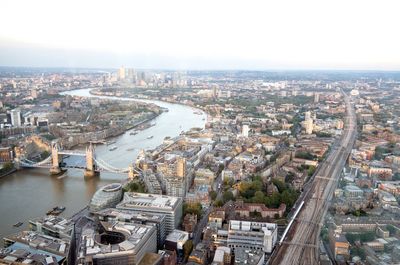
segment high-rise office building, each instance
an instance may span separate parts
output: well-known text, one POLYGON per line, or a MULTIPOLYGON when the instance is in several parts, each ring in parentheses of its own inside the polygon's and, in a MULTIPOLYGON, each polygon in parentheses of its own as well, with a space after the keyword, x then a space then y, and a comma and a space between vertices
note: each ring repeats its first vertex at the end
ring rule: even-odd
POLYGON ((312 134, 314 127, 313 120, 311 116, 311 112, 309 111, 308 110, 305 114, 305 119, 303 123, 303 126, 305 130, 306 134, 310 135, 311 134, 312 134))
POLYGON ((22 125, 21 118, 21 113, 18 109, 14 109, 10 111, 11 117, 11 124, 15 127, 20 127, 22 125))
POLYGON ((249 136, 249 125, 245 124, 242 126, 242 136, 247 137, 249 136))
POLYGON ((315 93, 314 96, 314 103, 318 103, 320 98, 320 94, 319 93, 315 93))
POLYGON ((118 73, 118 80, 125 80, 126 76, 126 71, 124 67, 123 66, 119 68, 118 73))

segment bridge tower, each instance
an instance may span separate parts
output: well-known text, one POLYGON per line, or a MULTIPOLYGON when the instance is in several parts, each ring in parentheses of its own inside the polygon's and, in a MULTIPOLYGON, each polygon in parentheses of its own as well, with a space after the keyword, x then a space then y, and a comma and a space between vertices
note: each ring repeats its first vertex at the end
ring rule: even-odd
POLYGON ((84 176, 87 177, 92 177, 98 174, 99 173, 95 171, 94 152, 94 148, 92 144, 90 142, 90 144, 86 149, 86 168, 84 172, 84 176))
POLYGON ((52 166, 50 169, 50 174, 53 175, 57 175, 61 173, 62 171, 59 165, 59 159, 58 148, 58 144, 55 142, 54 141, 51 145, 51 150, 52 162, 52 166))

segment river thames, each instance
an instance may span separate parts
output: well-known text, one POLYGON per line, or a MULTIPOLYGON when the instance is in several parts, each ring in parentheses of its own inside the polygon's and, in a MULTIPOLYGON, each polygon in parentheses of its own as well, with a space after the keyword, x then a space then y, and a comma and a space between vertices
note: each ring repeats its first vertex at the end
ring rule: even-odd
MULTIPOLYGON (((127 178, 127 175, 119 175, 108 173, 101 173, 100 177, 85 179, 82 170, 71 169, 61 177, 50 176, 47 169, 25 169, 0 179, 0 235, 1 239, 6 235, 28 228, 28 220, 43 215, 50 209, 57 205, 67 207, 62 216, 68 217, 87 205, 95 191, 100 187, 111 182, 118 182, 127 178), (23 226, 14 229, 13 225, 18 222, 24 222, 23 226)), ((140 149, 153 149, 162 143, 165 137, 174 137, 179 135, 182 131, 186 131, 194 127, 204 128, 206 120, 206 114, 199 115, 194 113, 195 109, 188 106, 153 100, 137 100, 139 101, 153 103, 161 107, 166 108, 170 111, 163 113, 153 120, 154 126, 144 130, 135 135, 130 135, 129 131, 113 139, 116 143, 112 145, 118 147, 113 152, 109 150, 110 146, 104 145, 98 145, 95 152, 96 156, 114 167, 127 168, 129 164, 135 161, 140 149)), ((108 98, 122 100, 133 100, 135 99, 98 96, 90 95, 90 88, 65 92, 62 94, 86 97, 108 98)))

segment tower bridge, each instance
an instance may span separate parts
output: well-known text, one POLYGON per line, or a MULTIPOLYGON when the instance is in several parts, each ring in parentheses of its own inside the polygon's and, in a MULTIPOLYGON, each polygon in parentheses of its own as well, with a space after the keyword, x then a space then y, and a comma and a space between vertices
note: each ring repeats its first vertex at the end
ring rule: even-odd
POLYGON ((24 157, 20 157, 15 160, 16 164, 20 167, 27 168, 48 168, 51 175, 58 175, 64 172, 69 168, 73 168, 84 169, 84 177, 92 177, 97 175, 101 172, 108 172, 122 174, 128 174, 128 177, 131 178, 141 173, 140 169, 136 168, 131 164, 126 168, 119 168, 115 167, 100 159, 95 156, 95 147, 91 144, 87 146, 85 152, 80 152, 69 150, 60 150, 58 143, 54 142, 51 145, 51 152, 50 156, 43 160, 38 162, 32 161, 24 157), (85 161, 85 165, 68 165, 62 162, 63 156, 75 156, 82 157, 85 161))

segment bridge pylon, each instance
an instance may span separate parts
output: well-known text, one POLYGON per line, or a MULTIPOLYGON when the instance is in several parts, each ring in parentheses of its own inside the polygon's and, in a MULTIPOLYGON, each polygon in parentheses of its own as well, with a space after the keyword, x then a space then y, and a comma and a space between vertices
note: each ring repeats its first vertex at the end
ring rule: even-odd
POLYGON ((59 165, 59 162, 58 145, 56 142, 52 142, 51 147, 52 165, 50 169, 50 174, 53 175, 57 175, 61 173, 62 173, 62 171, 59 165))
POLYGON ((95 170, 94 152, 94 148, 92 144, 91 142, 90 144, 86 149, 86 167, 84 173, 84 177, 93 177, 99 174, 100 173, 95 170))

